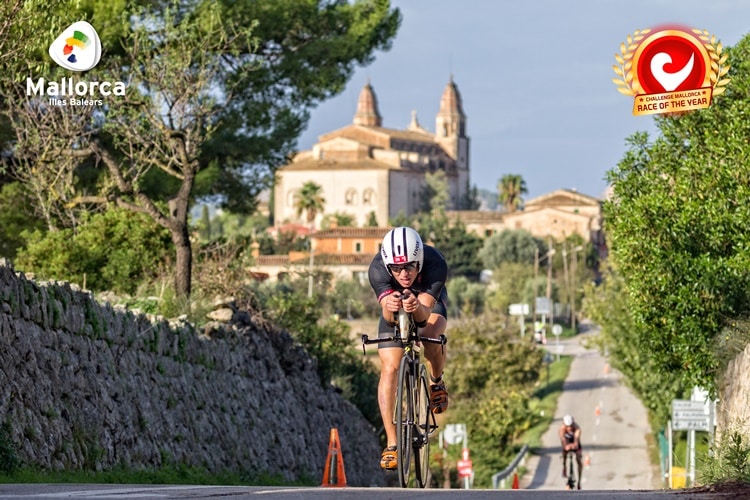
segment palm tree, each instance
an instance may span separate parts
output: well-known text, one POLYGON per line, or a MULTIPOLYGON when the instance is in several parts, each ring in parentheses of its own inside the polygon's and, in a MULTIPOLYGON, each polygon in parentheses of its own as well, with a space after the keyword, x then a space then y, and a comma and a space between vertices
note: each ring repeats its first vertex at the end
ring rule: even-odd
POLYGON ((323 211, 325 200, 321 195, 322 187, 312 181, 308 181, 298 190, 295 202, 296 213, 298 218, 304 213, 306 214, 306 220, 310 229, 309 237, 310 247, 309 279, 308 282, 308 297, 312 297, 313 283, 313 273, 314 259, 312 234, 314 230, 314 225, 315 219, 318 213, 323 211))
POLYGON ((521 176, 516 174, 505 174, 500 180, 498 187, 498 200, 507 212, 511 213, 517 211, 523 202, 522 195, 529 193, 525 182, 521 176))

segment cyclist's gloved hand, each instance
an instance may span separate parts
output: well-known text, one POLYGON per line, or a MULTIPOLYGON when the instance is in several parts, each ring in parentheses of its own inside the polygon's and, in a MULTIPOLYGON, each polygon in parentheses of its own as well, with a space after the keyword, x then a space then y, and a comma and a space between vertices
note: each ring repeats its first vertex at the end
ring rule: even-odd
POLYGON ((405 311, 409 313, 414 313, 418 309, 419 305, 419 301, 414 293, 407 289, 402 292, 401 297, 402 305, 405 311))
POLYGON ((386 311, 387 310, 391 312, 396 313, 402 308, 402 300, 400 292, 394 292, 384 297, 386 311))

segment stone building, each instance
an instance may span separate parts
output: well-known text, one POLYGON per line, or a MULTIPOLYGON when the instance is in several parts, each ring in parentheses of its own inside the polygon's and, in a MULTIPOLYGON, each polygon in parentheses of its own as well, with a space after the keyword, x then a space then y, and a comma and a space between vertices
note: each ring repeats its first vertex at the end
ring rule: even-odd
MULTIPOLYGON (((420 126, 414 111, 409 125, 404 131, 383 127, 375 93, 371 85, 366 83, 359 96, 357 109, 351 124, 321 136, 311 150, 298 153, 289 164, 278 170, 274 194, 274 218, 277 225, 300 221, 296 214, 295 203, 298 190, 308 181, 321 185, 326 214, 345 213, 354 217, 355 225, 363 226, 371 222, 373 214, 377 225, 384 226, 401 212, 408 216, 418 211, 420 204, 420 192, 425 185, 425 175, 440 170, 445 172, 450 191, 449 210, 459 210, 469 195, 469 138, 466 134, 466 118, 458 88, 451 78, 444 89, 435 123, 435 134, 420 126)), ((320 225, 321 213, 315 224, 320 225)))

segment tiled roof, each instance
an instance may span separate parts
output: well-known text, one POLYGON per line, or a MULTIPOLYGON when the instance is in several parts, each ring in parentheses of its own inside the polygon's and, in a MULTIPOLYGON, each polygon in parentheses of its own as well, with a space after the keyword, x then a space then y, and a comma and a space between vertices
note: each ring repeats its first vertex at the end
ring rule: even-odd
MULTIPOLYGON (((316 254, 314 257, 314 265, 369 265, 374 256, 373 254, 316 254)), ((297 257, 293 262, 288 255, 261 255, 256 259, 258 266, 274 266, 297 265, 307 265, 309 262, 309 256, 297 257)))
POLYGON ((387 164, 387 163, 371 159, 363 159, 351 161, 343 161, 331 159, 315 160, 317 159, 305 159, 300 161, 291 163, 281 168, 286 171, 305 170, 318 170, 322 169, 329 170, 333 170, 337 169, 344 170, 361 169, 365 170, 382 169, 399 169, 400 167, 387 164))
POLYGON ((379 227, 338 227, 330 229, 318 231, 314 234, 314 238, 318 239, 329 238, 382 238, 390 229, 390 227, 385 228, 379 227))

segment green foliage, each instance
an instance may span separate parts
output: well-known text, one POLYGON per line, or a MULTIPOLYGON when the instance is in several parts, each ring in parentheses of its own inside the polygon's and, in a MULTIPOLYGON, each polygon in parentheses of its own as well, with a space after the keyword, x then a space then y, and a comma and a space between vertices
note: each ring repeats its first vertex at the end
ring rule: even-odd
POLYGON ((473 280, 477 280, 482 269, 481 263, 477 256, 482 244, 482 239, 473 233, 468 233, 464 224, 457 220, 451 224, 446 219, 422 217, 418 225, 420 234, 425 240, 425 236, 430 236, 424 241, 430 241, 445 257, 448 264, 449 280, 459 276, 464 276, 473 280))
POLYGON ((699 479, 702 483, 714 484, 729 481, 737 481, 750 484, 750 445, 740 432, 735 430, 722 434, 721 442, 714 447, 713 452, 704 458, 697 466, 699 479))
MULTIPOLYGON (((246 212, 258 191, 271 185, 275 168, 286 163, 309 119, 309 110, 321 102, 342 92, 357 66, 372 63, 376 50, 389 50, 401 20, 399 10, 391 8, 389 1, 267 0, 244 2, 224 0, 220 3, 223 19, 234 19, 240 26, 259 21, 254 33, 259 46, 248 48, 232 62, 253 58, 264 62, 256 70, 235 72, 228 75, 224 88, 237 97, 225 110, 218 133, 202 157, 214 160, 218 172, 213 183, 207 186, 211 191, 198 194, 222 194, 224 207, 237 212, 246 212)), ((213 0, 205 0, 202 4, 213 4, 213 0)))
POLYGON ((22 234, 27 243, 27 247, 19 251, 16 266, 28 272, 34 272, 39 278, 65 280, 81 284, 86 283, 87 288, 96 291, 108 290, 130 293, 134 292, 140 282, 155 277, 170 251, 171 242, 168 232, 154 224, 148 217, 120 209, 113 208, 104 212, 85 216, 76 230, 70 229, 45 232, 38 230, 22 234))
POLYGON ((378 227, 378 223, 376 215, 374 211, 371 211, 368 215, 368 217, 366 225, 368 227, 378 227))
POLYGON ((330 309, 332 313, 340 317, 349 319, 365 317, 375 317, 379 310, 372 290, 368 283, 363 283, 353 280, 337 280, 334 288, 326 297, 327 305, 330 309))
POLYGON ((322 195, 322 186, 312 181, 304 182, 302 187, 296 192, 295 197, 294 205, 298 219, 304 214, 306 222, 312 225, 318 213, 322 212, 325 204, 325 200, 322 195))
POLYGON ((450 329, 448 359, 446 366, 446 376, 451 393, 450 421, 466 423, 471 439, 477 487, 490 487, 491 475, 503 469, 517 452, 518 439, 531 425, 533 420, 529 405, 534 388, 539 381, 542 368, 542 350, 536 349, 532 343, 520 341, 517 332, 503 327, 504 317, 484 315, 466 320, 450 329))
POLYGON ((14 258, 18 250, 25 242, 21 235, 23 231, 43 230, 43 223, 32 215, 33 209, 25 191, 19 183, 14 182, 2 186, 0 190, 0 257, 14 258))
POLYGON ((527 303, 531 309, 533 302, 533 266, 528 264, 513 262, 504 262, 494 269, 492 279, 492 284, 488 293, 487 304, 488 308, 497 313, 507 313, 510 304, 521 303, 527 303))
POLYGON ((0 473, 7 474, 12 474, 20 467, 21 462, 17 455, 15 444, 12 441, 10 433, 11 430, 9 422, 4 422, 0 428, 0 473))
POLYGON ((479 258, 482 262, 485 269, 493 270, 505 262, 529 264, 533 266, 537 249, 540 256, 544 256, 547 251, 546 246, 543 241, 533 236, 526 230, 505 229, 502 232, 495 234, 484 240, 482 248, 479 254, 479 258))
POLYGON ((472 282, 464 276, 461 276, 448 280, 446 286, 449 298, 448 305, 448 311, 449 317, 459 318, 465 316, 476 316, 481 314, 484 310, 485 304, 486 286, 482 284, 472 282))
POLYGON ((677 116, 660 117, 657 122, 662 135, 651 143, 643 132, 629 138, 630 150, 608 177, 614 187, 613 199, 605 204, 605 228, 611 243, 612 255, 624 280, 634 327, 631 336, 645 356, 651 359, 662 374, 679 373, 684 386, 703 386, 715 394, 715 373, 720 363, 714 352, 715 341, 729 321, 750 315, 750 234, 747 230, 747 221, 750 217, 750 145, 750 123, 747 119, 750 108, 747 91, 750 86, 750 38, 746 37, 734 48, 728 49, 732 80, 724 94, 713 101, 710 108, 677 116))
POLYGON ((525 181, 520 174, 505 174, 500 180, 498 184, 498 200, 502 205, 506 212, 512 213, 519 209, 523 202, 522 196, 528 192, 525 181))
POLYGON ((332 318, 321 322, 322 309, 318 297, 308 298, 300 286, 295 290, 281 284, 274 285, 270 284, 256 287, 256 299, 261 307, 277 325, 287 329, 309 354, 318 360, 318 374, 323 385, 334 383, 343 393, 346 398, 358 407, 365 417, 374 425, 379 425, 381 419, 377 403, 377 386, 378 380, 373 365, 363 358, 361 352, 353 342, 348 325, 332 318))

